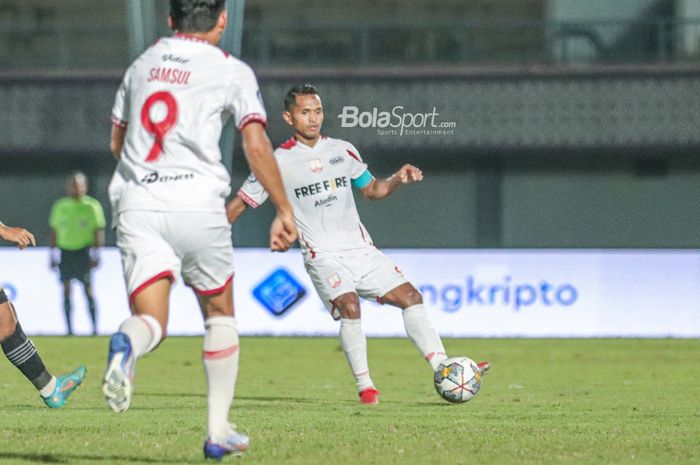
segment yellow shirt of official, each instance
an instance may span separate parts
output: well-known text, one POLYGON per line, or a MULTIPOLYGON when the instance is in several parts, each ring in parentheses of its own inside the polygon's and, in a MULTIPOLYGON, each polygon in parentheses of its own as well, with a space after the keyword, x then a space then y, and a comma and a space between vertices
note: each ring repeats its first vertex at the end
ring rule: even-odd
POLYGON ((56 244, 59 249, 72 251, 78 250, 95 245, 95 231, 105 228, 106 223, 102 206, 98 200, 86 195, 78 199, 67 197, 62 198, 55 202, 52 208, 50 217, 49 224, 56 234, 56 244))

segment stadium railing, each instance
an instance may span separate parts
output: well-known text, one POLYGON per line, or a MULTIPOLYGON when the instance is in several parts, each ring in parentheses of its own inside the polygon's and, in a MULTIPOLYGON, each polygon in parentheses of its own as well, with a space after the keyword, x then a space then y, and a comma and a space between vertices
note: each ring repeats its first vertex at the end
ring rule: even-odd
MULTIPOLYGON (((244 26, 243 58, 255 65, 318 64, 340 66, 412 64, 522 64, 585 63, 646 63, 700 61, 700 18, 694 19, 669 19, 609 20, 572 22, 499 19, 460 21, 367 21, 270 23, 249 21, 244 26)), ((37 25, 0 22, 0 69, 97 69, 125 67, 129 62, 126 27, 117 25, 86 26, 78 24, 41 24, 37 25)))

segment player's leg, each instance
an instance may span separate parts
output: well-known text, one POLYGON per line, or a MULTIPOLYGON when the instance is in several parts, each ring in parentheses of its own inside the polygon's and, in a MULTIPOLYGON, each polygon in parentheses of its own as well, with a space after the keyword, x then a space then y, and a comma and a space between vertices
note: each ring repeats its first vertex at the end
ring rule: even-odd
MULTIPOLYGON (((401 308, 406 333, 434 370, 447 358, 440 336, 428 319, 426 310, 420 293, 411 283, 405 282, 390 291, 381 297, 382 302, 401 308)), ((479 362, 478 366, 483 374, 491 368, 490 362, 479 362)))
POLYGON ((89 315, 91 320, 92 326, 92 335, 97 335, 97 311, 94 297, 90 281, 84 282, 84 290, 85 296, 88 306, 89 315))
POLYGON ((235 426, 229 424, 228 417, 234 396, 239 364, 239 337, 234 314, 232 282, 228 281, 222 292, 215 294, 198 294, 198 299, 205 321, 205 334, 203 352, 203 362, 207 379, 208 419, 208 437, 204 447, 205 456, 211 458, 219 458, 225 455, 241 453, 248 449, 249 437, 235 431, 235 426))
POLYGON ((89 249, 84 249, 81 266, 80 281, 83 286, 83 290, 88 306, 88 311, 90 314, 90 320, 92 323, 92 334, 93 336, 97 334, 97 309, 95 305, 95 298, 92 292, 92 270, 90 260, 90 253, 89 249))
POLYGON ((0 287, 0 344, 4 353, 10 362, 17 367, 39 392, 46 405, 52 408, 58 408, 63 406, 72 392, 81 384, 86 372, 85 366, 81 366, 72 373, 58 377, 54 377, 49 373, 31 340, 27 337, 17 319, 16 314, 4 291, 0 287))
POLYGON ((205 322, 205 332, 203 352, 203 359, 208 389, 208 434, 204 444, 204 454, 206 458, 220 459, 226 454, 240 454, 248 449, 249 437, 235 431, 235 426, 227 422, 234 395, 238 372, 239 352, 239 338, 233 304, 233 290, 234 258, 230 227, 224 211, 220 213, 184 213, 173 216, 173 223, 182 225, 177 229, 176 241, 182 261, 182 274, 185 281, 195 291, 205 322))
POLYGON ((348 292, 333 299, 333 307, 340 313, 340 337, 341 345, 345 354, 356 382, 361 402, 371 404, 378 404, 378 393, 371 378, 368 364, 366 336, 362 328, 360 302, 356 292, 348 292))
POLYGON ((164 230, 167 230, 167 213, 131 211, 120 214, 117 221, 118 245, 120 250, 132 315, 121 323, 119 329, 110 339, 108 362, 103 381, 103 392, 110 408, 117 412, 123 412, 129 408, 132 396, 136 360, 156 348, 163 338, 167 327, 170 291, 172 282, 180 272, 180 259, 164 237, 164 230))
POLYGON ((73 334, 72 323, 72 291, 71 287, 72 279, 76 278, 77 276, 75 272, 75 252, 66 250, 60 249, 59 274, 63 289, 63 306, 68 336, 73 334))
POLYGON ((132 316, 123 321, 120 326, 118 332, 112 335, 110 342, 108 362, 103 381, 103 392, 109 406, 116 412, 123 412, 129 408, 132 397, 136 360, 156 348, 165 336, 167 327, 169 298, 171 283, 171 277, 163 277, 152 282, 132 297, 132 316))
POLYGON ((404 282, 381 297, 382 302, 401 308, 406 333, 434 370, 443 361, 447 358, 440 336, 428 319, 420 292, 410 282, 404 282))
POLYGON ((377 249, 365 253, 361 262, 363 267, 361 274, 363 278, 358 285, 358 293, 365 298, 377 299, 384 303, 402 308, 404 324, 407 334, 430 365, 434 369, 447 358, 444 347, 438 334, 428 319, 420 292, 409 282, 401 271, 390 258, 377 249))
POLYGON ((66 326, 68 335, 73 335, 71 316, 72 311, 71 296, 71 280, 69 279, 62 280, 63 294, 63 304, 66 326))
POLYGON ((362 328, 361 313, 358 295, 356 291, 352 271, 354 267, 351 259, 343 259, 332 256, 325 255, 305 260, 305 267, 320 298, 335 320, 340 320, 339 336, 342 347, 359 390, 361 403, 378 403, 378 393, 371 379, 368 363, 366 337, 362 328))

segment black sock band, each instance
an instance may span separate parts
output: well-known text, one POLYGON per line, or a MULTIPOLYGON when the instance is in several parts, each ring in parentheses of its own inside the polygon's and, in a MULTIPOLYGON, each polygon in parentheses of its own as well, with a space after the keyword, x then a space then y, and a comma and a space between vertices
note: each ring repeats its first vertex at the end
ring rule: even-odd
POLYGON ((6 294, 2 288, 1 286, 0 289, 0 305, 9 301, 9 300, 6 294))
POLYGON ((34 385, 39 390, 46 386, 51 381, 51 376, 47 371, 42 360, 36 350, 31 340, 29 340, 18 322, 15 329, 14 333, 0 343, 5 354, 9 361, 19 369, 34 385))

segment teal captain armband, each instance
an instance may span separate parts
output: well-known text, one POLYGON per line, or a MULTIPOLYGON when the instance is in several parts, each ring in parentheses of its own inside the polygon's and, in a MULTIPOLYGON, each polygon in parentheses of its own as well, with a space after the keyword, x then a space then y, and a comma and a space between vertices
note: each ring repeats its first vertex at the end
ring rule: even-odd
POLYGON ((362 189, 368 186, 374 179, 372 175, 369 170, 365 170, 362 175, 357 178, 351 180, 351 185, 358 189, 362 189))

